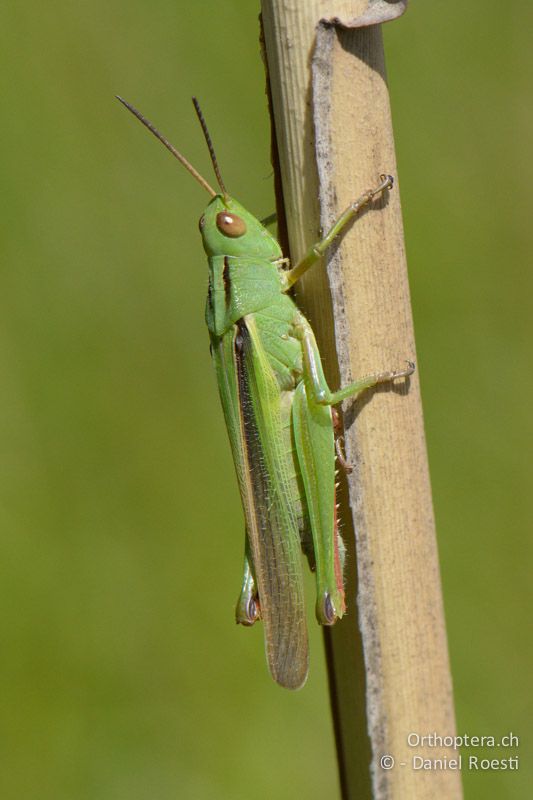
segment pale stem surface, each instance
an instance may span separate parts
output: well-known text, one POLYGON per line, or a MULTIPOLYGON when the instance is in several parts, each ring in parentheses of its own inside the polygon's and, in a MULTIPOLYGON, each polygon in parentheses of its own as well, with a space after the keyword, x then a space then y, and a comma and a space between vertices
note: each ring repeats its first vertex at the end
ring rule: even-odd
MULTIPOLYGON (((347 459, 356 466, 345 485, 341 517, 348 548, 348 615, 328 633, 329 667, 342 790, 344 798, 393 798, 458 800, 462 795, 458 771, 414 771, 410 766, 413 755, 454 758, 457 752, 444 748, 408 747, 408 733, 453 735, 455 726, 433 514, 417 371, 406 388, 385 386, 370 391, 355 403, 344 403, 347 459), (391 753, 398 766, 388 771, 381 769, 380 757, 391 753)), ((313 105, 311 61, 315 50, 317 24, 322 17, 352 20, 367 9, 368 3, 285 0, 262 0, 262 10, 292 264, 302 258, 324 229, 362 192, 374 186, 381 173, 397 174, 380 27, 374 26, 354 30, 322 29, 315 69, 315 96, 313 105)), ((314 265, 298 284, 298 297, 316 333, 331 389, 370 373, 405 367, 406 359, 416 360, 403 237, 398 181, 386 202, 377 202, 352 225, 325 265, 314 265)))

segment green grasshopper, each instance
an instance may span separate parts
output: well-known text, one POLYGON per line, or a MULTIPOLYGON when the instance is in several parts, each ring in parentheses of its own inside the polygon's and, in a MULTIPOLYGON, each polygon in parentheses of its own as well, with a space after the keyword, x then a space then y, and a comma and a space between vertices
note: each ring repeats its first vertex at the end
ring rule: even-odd
POLYGON ((240 490, 246 526, 243 581, 236 609, 236 621, 247 626, 263 620, 267 660, 272 677, 282 686, 293 689, 303 686, 308 673, 308 647, 300 552, 304 552, 317 579, 316 617, 321 625, 332 625, 346 610, 343 580, 344 545, 339 534, 336 511, 335 431, 337 418, 333 406, 375 385, 411 375, 415 366, 409 361, 407 369, 368 376, 332 393, 325 379, 313 330, 288 292, 298 280, 321 256, 362 207, 393 186, 392 176, 382 175, 380 184, 354 201, 319 242, 291 269, 284 269, 287 262, 276 239, 256 218, 228 194, 223 182, 208 131, 197 101, 193 100, 209 150, 220 191, 215 191, 197 171, 141 113, 120 97, 120 101, 160 140, 212 197, 198 223, 209 265, 209 283, 206 310, 210 347, 240 490))

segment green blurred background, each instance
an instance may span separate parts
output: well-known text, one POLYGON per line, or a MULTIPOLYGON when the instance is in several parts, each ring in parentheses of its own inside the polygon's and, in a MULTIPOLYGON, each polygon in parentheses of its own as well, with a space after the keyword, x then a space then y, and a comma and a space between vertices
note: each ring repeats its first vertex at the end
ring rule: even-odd
MULTIPOLYGON (((194 92, 202 101, 229 191, 261 217, 273 210, 268 124, 255 2, 205 0, 193 7, 178 0, 69 2, 6 2, 0 11, 2 115, 2 282, 0 326, 1 738, 0 792, 3 800, 136 800, 274 798, 336 796, 337 782, 320 634, 313 625, 311 677, 304 691, 291 695, 272 684, 265 668, 260 630, 236 629, 232 610, 241 572, 242 518, 202 317, 207 274, 196 225, 207 197, 112 97, 117 92, 137 103, 210 179, 207 154, 189 99, 194 92)), ((526 750, 531 739, 530 626, 531 375, 532 127, 531 4, 450 2, 412 4, 408 14, 385 31, 428 443, 435 500, 459 732, 497 735, 511 731, 521 736, 519 773, 463 774, 467 798, 524 798, 533 782, 526 750)))

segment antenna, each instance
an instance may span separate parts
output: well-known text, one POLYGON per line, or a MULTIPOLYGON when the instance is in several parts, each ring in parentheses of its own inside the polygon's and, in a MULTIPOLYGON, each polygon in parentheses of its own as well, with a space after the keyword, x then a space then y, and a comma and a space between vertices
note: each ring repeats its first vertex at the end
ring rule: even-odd
POLYGON ((202 112, 198 101, 196 97, 193 97, 192 100, 204 134, 217 180, 218 184, 222 191, 225 200, 227 200, 229 196, 222 179, 216 156, 210 135, 202 112))
MULTIPOLYGON (((159 140, 190 173, 204 189, 206 189, 210 195, 214 197, 217 193, 191 164, 155 127, 151 122, 147 119, 134 107, 120 96, 116 95, 116 98, 159 140)), ((216 164, 216 160, 214 160, 216 176, 225 196, 227 194, 221 181, 216 164)), ((212 157, 212 161, 214 158, 214 153, 209 138, 208 143, 212 157)), ((204 127, 204 133, 208 136, 204 127)))

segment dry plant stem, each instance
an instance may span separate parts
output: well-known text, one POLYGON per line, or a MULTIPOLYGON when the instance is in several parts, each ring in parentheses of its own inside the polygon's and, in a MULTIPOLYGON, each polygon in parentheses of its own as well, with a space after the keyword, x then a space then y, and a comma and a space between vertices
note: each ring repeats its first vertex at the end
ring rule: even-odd
MULTIPOLYGON (((344 487, 341 512, 348 549, 348 615, 325 635, 343 798, 456 799, 462 796, 458 771, 412 770, 412 756, 456 758, 457 752, 445 748, 409 747, 408 733, 449 735, 455 732, 454 714, 418 378, 416 373, 405 386, 384 386, 363 396, 360 402, 344 404, 347 461, 355 466, 344 487), (387 772, 379 764, 384 754, 392 754, 397 766, 387 772)), ((389 7, 399 15, 401 3, 262 0, 263 25, 292 263, 302 257, 318 236, 358 194, 374 185, 382 172, 397 175, 380 27, 371 23, 373 14, 389 7), (364 14, 365 28, 319 25, 321 18, 352 21, 364 14)), ((327 268, 314 267, 303 280, 297 294, 315 330, 332 388, 374 371, 400 368, 415 355, 398 186, 385 201, 377 202, 357 220, 330 255, 327 268)))

